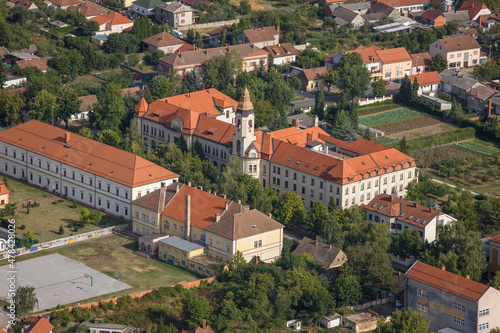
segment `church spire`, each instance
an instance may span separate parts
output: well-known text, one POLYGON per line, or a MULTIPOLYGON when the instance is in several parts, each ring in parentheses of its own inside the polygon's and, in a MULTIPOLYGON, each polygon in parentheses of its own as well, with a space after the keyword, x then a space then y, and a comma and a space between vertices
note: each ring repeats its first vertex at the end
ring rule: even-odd
POLYGON ((246 85, 245 85, 244 89, 240 98, 238 105, 238 110, 245 111, 251 111, 253 110, 253 106, 251 101, 250 98, 250 93, 246 85))

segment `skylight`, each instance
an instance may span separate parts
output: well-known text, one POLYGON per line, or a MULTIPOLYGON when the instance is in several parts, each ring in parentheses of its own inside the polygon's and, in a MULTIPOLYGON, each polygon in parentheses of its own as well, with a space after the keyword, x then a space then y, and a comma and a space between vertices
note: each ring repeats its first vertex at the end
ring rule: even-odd
POLYGON ((291 156, 289 159, 288 157, 288 161, 292 161, 292 160, 291 156))
POLYGON ((420 218, 418 218, 414 221, 417 222, 421 221, 420 220, 420 218))
POLYGON ((310 165, 311 164, 306 164, 306 167, 309 167, 310 165))
POLYGON ((372 208, 375 208, 377 205, 377 203, 374 203, 372 206, 372 208))
POLYGON ((402 217, 406 214, 404 212, 400 214, 400 217, 402 217))
POLYGON ((301 162, 302 161, 297 161, 296 164, 300 164, 301 162))
POLYGON ((410 220, 413 218, 413 215, 412 215, 407 218, 410 220))
POLYGON ((420 223, 423 224, 424 224, 428 221, 426 220, 425 220, 420 223))

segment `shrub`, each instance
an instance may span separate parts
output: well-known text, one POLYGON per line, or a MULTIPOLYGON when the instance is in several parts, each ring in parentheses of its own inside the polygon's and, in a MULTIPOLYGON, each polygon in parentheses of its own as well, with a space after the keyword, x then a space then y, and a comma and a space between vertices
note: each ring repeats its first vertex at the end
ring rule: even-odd
POLYGON ((64 229, 63 225, 60 225, 58 232, 59 235, 63 235, 64 233, 64 229))
POLYGON ((69 207, 74 208, 78 208, 78 205, 75 199, 72 203, 73 204, 69 207))

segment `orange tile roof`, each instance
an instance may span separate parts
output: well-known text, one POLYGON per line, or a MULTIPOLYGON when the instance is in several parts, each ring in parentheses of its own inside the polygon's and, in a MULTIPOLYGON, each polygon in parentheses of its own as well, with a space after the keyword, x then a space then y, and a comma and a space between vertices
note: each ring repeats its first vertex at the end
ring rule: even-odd
POLYGON ((396 63, 397 62, 412 61, 412 59, 410 55, 404 47, 400 47, 398 48, 397 48, 381 50, 376 51, 377 54, 380 58, 384 64, 396 63))
POLYGON ((1 181, 0 182, 0 195, 5 195, 10 193, 10 192, 7 188, 5 184, 5 182, 1 181))
POLYGON ((268 26, 270 27, 257 28, 245 30, 243 32, 251 43, 255 43, 268 41, 272 41, 275 39, 276 35, 279 35, 279 29, 273 26, 268 26))
POLYGON ((491 238, 490 237, 490 242, 494 242, 495 243, 500 244, 500 233, 495 236, 491 238))
POLYGON ((0 133, 0 140, 13 145, 77 168, 130 187, 135 187, 178 177, 178 175, 136 155, 78 135, 71 132, 69 143, 65 143, 65 135, 68 131, 34 120, 27 122, 0 133))
POLYGON ((468 0, 456 11, 468 11, 469 13, 469 17, 471 20, 483 9, 487 9, 489 8, 485 5, 479 2, 472 0, 468 0))
POLYGON ((198 125, 193 134, 201 138, 207 139, 224 145, 231 148, 232 140, 233 136, 235 132, 235 126, 231 124, 227 123, 221 121, 205 115, 201 115, 199 118, 198 125))
POLYGON ((297 51, 292 43, 280 43, 282 44, 266 46, 263 49, 267 51, 271 56, 272 58, 276 58, 295 55, 299 55, 297 51))
POLYGON ((23 69, 29 67, 35 67, 42 71, 49 69, 48 62, 51 58, 52 57, 42 57, 44 58, 40 58, 21 60, 16 62, 16 65, 21 69, 23 69))
POLYGON ((433 21, 440 17, 442 17, 444 18, 442 11, 435 9, 433 10, 427 10, 419 17, 422 19, 426 19, 430 21, 433 21))
POLYGON ((271 139, 275 139, 293 144, 304 148, 306 144, 314 139, 321 141, 319 138, 320 135, 327 135, 329 134, 319 127, 313 127, 305 129, 298 129, 295 127, 291 127, 283 129, 268 133, 270 134, 271 139), (310 140, 307 140, 309 136, 310 140))
POLYGON ((147 111, 149 106, 147 102, 144 97, 142 97, 139 103, 136 107, 135 109, 135 113, 139 116, 143 116, 147 111))
POLYGON ((412 83, 413 83, 415 78, 416 78, 419 85, 419 86, 423 86, 441 83, 441 79, 439 75, 436 71, 432 71, 434 72, 429 72, 421 73, 414 75, 410 75, 409 77, 412 83))
POLYGON ((307 69, 303 69, 303 74, 305 75, 306 79, 310 81, 313 80, 318 80, 323 78, 327 70, 327 68, 325 65, 324 67, 312 68, 307 69))
POLYGON ((412 61, 413 67, 427 66, 431 66, 430 65, 432 59, 429 53, 428 52, 425 52, 421 53, 411 54, 412 61))
POLYGON ((50 0, 51 3, 56 5, 60 7, 63 6, 67 6, 72 5, 79 4, 82 2, 79 0, 50 0))
POLYGON ((85 1, 85 2, 68 7, 69 12, 70 11, 77 11, 82 13, 86 16, 85 17, 102 15, 107 13, 106 10, 105 10, 91 2, 85 1))
POLYGON ((471 301, 476 303, 489 288, 488 286, 452 273, 439 268, 434 267, 421 262, 417 261, 406 274, 408 278, 420 282, 438 289, 471 301))
POLYGON ((143 43, 151 45, 157 47, 162 47, 174 45, 185 44, 185 42, 175 37, 168 32, 164 31, 160 33, 147 38, 142 40, 143 43))
POLYGON ((41 317, 33 324, 26 330, 26 333, 49 333, 53 330, 54 326, 48 322, 45 318, 41 317))
POLYGON ((100 25, 104 24, 109 23, 113 26, 114 25, 123 24, 134 23, 133 21, 116 12, 112 12, 114 13, 100 15, 90 19, 90 20, 95 21, 100 25))
POLYGON ((401 7, 414 6, 424 4, 429 4, 431 0, 380 0, 376 1, 379 2, 395 8, 401 7))
POLYGON ((344 52, 347 54, 356 52, 360 54, 363 60, 364 64, 369 64, 375 62, 380 62, 381 60, 376 51, 379 50, 383 49, 374 45, 367 47, 360 45, 359 47, 354 50, 344 52))

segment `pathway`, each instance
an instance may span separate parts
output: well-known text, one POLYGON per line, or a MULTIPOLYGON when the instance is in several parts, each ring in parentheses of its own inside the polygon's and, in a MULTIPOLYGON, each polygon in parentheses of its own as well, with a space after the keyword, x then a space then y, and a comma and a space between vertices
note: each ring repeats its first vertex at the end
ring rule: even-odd
MULTIPOLYGON (((444 184, 449 186, 453 188, 456 188, 456 185, 455 185, 441 181, 440 180, 431 178, 431 182, 432 181, 439 184, 444 184)), ((475 196, 480 195, 477 193, 469 190, 470 193, 475 196)))
MULTIPOLYGON (((50 202, 62 199, 56 196, 54 196, 51 198, 45 199, 37 202, 40 204, 50 202)), ((33 199, 29 199, 23 201, 21 206, 16 207, 16 209, 26 208, 27 203, 29 202, 32 204, 36 201, 33 199)))

